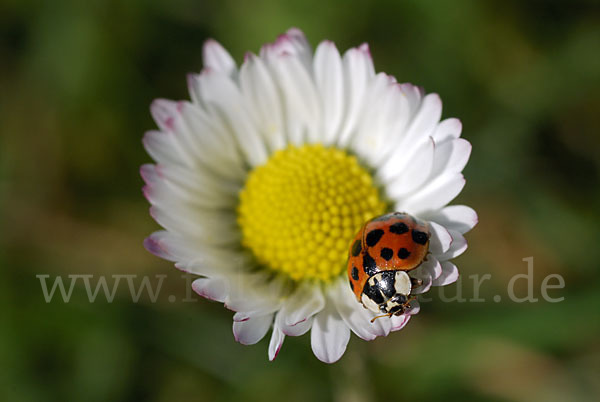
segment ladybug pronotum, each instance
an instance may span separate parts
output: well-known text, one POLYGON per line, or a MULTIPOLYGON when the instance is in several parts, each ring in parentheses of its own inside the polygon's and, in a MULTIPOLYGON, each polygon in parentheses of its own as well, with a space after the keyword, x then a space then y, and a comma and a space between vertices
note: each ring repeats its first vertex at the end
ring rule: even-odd
POLYGON ((408 272, 420 266, 427 256, 431 234, 426 224, 406 213, 394 212, 373 219, 364 224, 351 243, 348 261, 348 275, 351 288, 359 302, 366 308, 383 316, 402 315, 409 307, 411 288, 420 285, 421 281, 409 277, 408 272))

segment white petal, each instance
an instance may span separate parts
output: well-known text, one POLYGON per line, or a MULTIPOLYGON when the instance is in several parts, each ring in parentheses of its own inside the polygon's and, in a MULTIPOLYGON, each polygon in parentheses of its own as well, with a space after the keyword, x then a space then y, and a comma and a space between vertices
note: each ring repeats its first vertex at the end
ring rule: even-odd
POLYGON ((184 165, 189 164, 186 154, 182 152, 175 136, 173 133, 166 133, 159 131, 147 131, 142 140, 145 149, 152 158, 159 163, 163 164, 184 165))
POLYGON ((292 55, 300 61, 306 69, 310 69, 312 57, 312 50, 310 45, 303 32, 296 28, 290 28, 285 34, 279 35, 275 42, 262 47, 260 53, 261 57, 267 60, 271 60, 283 55, 292 55))
POLYGON ((298 28, 292 27, 285 32, 287 36, 294 47, 297 54, 301 57, 309 59, 312 58, 312 49, 306 37, 302 31, 298 28))
POLYGON ((440 122, 432 135, 436 143, 440 143, 446 141, 446 140, 460 137, 462 129, 462 124, 459 119, 453 118, 449 118, 440 122))
POLYGON ((144 240, 143 244, 147 251, 161 258, 171 261, 177 261, 178 257, 171 252, 166 245, 163 240, 168 233, 167 231, 158 231, 153 233, 148 237, 144 240))
POLYGON ((466 140, 461 138, 457 139, 451 140, 436 144, 434 164, 431 173, 431 177, 434 178, 448 172, 453 173, 461 172, 464 168, 469 158, 472 147, 470 143, 466 140))
POLYGON ((409 103, 410 111, 416 112, 421 106, 423 99, 425 95, 423 88, 409 83, 400 83, 400 88, 406 97, 409 103))
POLYGON ((468 245, 466 240, 460 232, 450 229, 449 232, 452 238, 452 242, 449 248, 445 253, 437 255, 435 256, 441 261, 445 261, 456 257, 462 254, 467 249, 468 245))
POLYGON ((192 101, 195 105, 199 105, 203 107, 205 106, 203 102, 198 78, 199 74, 189 73, 186 78, 187 78, 187 82, 188 90, 190 97, 192 101))
POLYGON ((432 210, 438 209, 443 207, 454 199, 461 191, 465 184, 465 180, 462 174, 455 173, 441 176, 429 183, 423 188, 416 193, 412 195, 408 199, 400 201, 397 205, 397 210, 404 210, 409 211, 414 214, 420 214, 432 210))
POLYGON ((419 300, 414 300, 410 302, 410 307, 409 309, 405 311, 405 315, 411 316, 414 315, 418 314, 420 310, 420 303, 417 301, 419 300))
POLYGON ((229 76, 234 76, 237 69, 235 61, 232 57, 222 45, 213 39, 205 41, 203 48, 203 56, 204 66, 229 76))
POLYGON ((332 306, 329 305, 315 317, 311 331, 311 345, 313 352, 318 359, 326 363, 332 363, 340 359, 344 353, 350 337, 350 330, 332 306))
POLYGON ((312 326, 313 320, 313 316, 305 320, 293 325, 286 325, 285 323, 281 323, 280 326, 281 330, 285 335, 290 336, 300 336, 304 334, 310 330, 312 326))
POLYGON ((395 316, 390 317, 390 319, 392 323, 392 331, 397 331, 402 329, 407 324, 410 319, 410 315, 403 314, 399 316, 395 316))
MULTIPOLYGON (((410 162, 418 155, 434 153, 433 152, 435 145, 430 138, 425 137, 424 139, 415 143, 409 150, 402 148, 394 147, 394 148, 389 156, 383 163, 377 171, 377 176, 380 181, 386 183, 397 179, 402 176, 410 162)), ((395 191, 402 195, 402 191, 395 191)))
POLYGON ((305 282, 300 284, 296 290, 284 303, 280 313, 284 318, 284 323, 291 326, 303 321, 322 310, 325 305, 325 299, 322 291, 319 285, 311 282, 305 282))
POLYGON ((233 323, 233 331, 235 339, 238 342, 245 345, 251 345, 256 343, 262 339, 266 334, 271 325, 273 318, 273 313, 258 317, 253 317, 244 321, 238 321, 233 323))
POLYGON ((363 107, 364 100, 363 99, 370 81, 371 81, 375 74, 372 60, 367 43, 359 47, 350 49, 343 55, 344 78, 345 96, 347 104, 347 109, 338 141, 338 144, 342 147, 346 147, 349 143, 356 130, 356 126, 361 116, 360 112, 363 107))
POLYGON ((239 89, 228 76, 210 71, 205 71, 198 77, 202 98, 205 104, 218 108, 213 114, 226 116, 227 120, 231 126, 231 131, 242 151, 245 158, 251 166, 257 166, 265 162, 267 158, 267 154, 265 145, 258 133, 255 125, 244 103, 239 89))
MULTIPOLYGON (((390 143, 388 147, 392 150, 390 155, 382 162, 378 175, 386 182, 397 176, 402 172, 406 162, 412 159, 413 155, 417 155, 422 152, 423 142, 432 134, 441 114, 441 101, 437 94, 430 94, 422 98, 422 90, 409 84, 400 84, 399 87, 404 100, 404 109, 408 110, 408 115, 411 120, 406 129, 403 127, 407 124, 402 122, 403 131, 401 135, 397 136, 396 141, 390 143)), ((406 117, 401 117, 400 120, 406 120, 406 117)), ((432 168, 428 165, 427 169, 432 168)))
MULTIPOLYGON (((430 138, 426 141, 416 151, 412 156, 408 155, 404 155, 400 152, 396 152, 390 157, 398 159, 395 173, 396 179, 389 178, 383 182, 389 183, 386 187, 391 198, 396 199, 405 196, 421 186, 430 175, 433 164, 435 147, 433 140, 430 138)), ((391 164, 385 164, 390 168, 391 164)))
POLYGON ((435 255, 443 254, 449 249, 453 239, 448 230, 444 227, 434 222, 429 222, 429 227, 431 232, 431 236, 430 241, 429 250, 435 255))
POLYGON ((214 171, 226 179, 239 179, 245 177, 245 172, 243 160, 237 152, 230 152, 238 146, 231 134, 221 121, 220 117, 209 117, 199 106, 184 101, 176 102, 157 98, 151 105, 151 112, 159 127, 169 136, 168 138, 178 157, 176 163, 195 169, 201 167, 205 170, 214 171))
MULTIPOLYGON (((199 159, 205 156, 198 148, 197 142, 191 133, 182 113, 187 102, 179 102, 163 99, 157 99, 152 102, 150 109, 153 117, 162 132, 172 134, 172 142, 180 157, 179 163, 191 167, 195 167, 199 159)), ((191 131, 197 130, 203 132, 209 131, 200 126, 191 131)))
POLYGON ((225 280, 217 278, 199 278, 192 282, 192 289, 199 295, 210 300, 221 302, 221 303, 225 301, 227 294, 227 284, 225 280))
POLYGON ((179 166, 169 165, 156 165, 155 169, 158 176, 166 181, 169 189, 174 192, 183 199, 190 201, 197 198, 206 197, 212 200, 219 200, 224 203, 233 198, 237 199, 242 184, 235 181, 225 180, 217 175, 213 174, 209 171, 193 171, 179 166))
POLYGON ((281 299, 286 289, 284 281, 280 278, 270 280, 265 274, 252 274, 242 273, 235 275, 230 275, 230 288, 228 297, 225 303, 226 307, 231 310, 243 313, 248 317, 256 315, 262 315, 274 312, 280 309, 282 304, 281 299))
POLYGON ((432 277, 428 275, 426 275, 424 276, 420 278, 418 278, 422 280, 422 285, 414 289, 413 290, 411 294, 422 294, 428 292, 432 285, 432 281, 433 281, 432 277))
POLYGON ((286 133, 290 142, 296 145, 301 145, 307 142, 318 142, 321 138, 321 101, 318 95, 313 81, 308 71, 297 57, 289 54, 284 54, 269 63, 275 74, 277 84, 281 91, 286 119, 286 133))
POLYGON ((268 349, 268 356, 270 361, 273 361, 277 356, 280 350, 282 345, 285 338, 285 335, 276 324, 273 329, 268 349))
POLYGON ((188 169, 177 166, 149 165, 144 166, 141 172, 143 178, 146 183, 142 190, 147 199, 154 205, 177 208, 184 205, 188 207, 204 209, 213 209, 234 208, 238 201, 239 186, 222 179, 218 180, 215 176, 207 172, 192 172, 188 169))
POLYGON ((153 205, 150 209, 151 216, 163 227, 169 231, 201 242, 201 244, 209 244, 215 246, 232 246, 240 241, 240 234, 239 230, 236 226, 235 218, 230 212, 220 211, 207 211, 199 209, 193 209, 188 206, 181 204, 174 208, 153 205))
POLYGON ((324 144, 331 144, 337 136, 339 128, 344 112, 345 101, 344 96, 344 74, 340 55, 334 43, 329 41, 323 41, 317 48, 313 62, 316 85, 322 100, 323 109, 324 139, 324 144))
POLYGON ((450 229, 455 230, 463 234, 472 229, 478 222, 478 217, 475 211, 470 207, 462 205, 455 205, 451 206, 448 206, 440 210, 432 211, 422 215, 423 219, 434 221, 450 229))
POLYGON ((404 134, 404 127, 401 123, 405 124, 409 117, 406 97, 402 93, 394 78, 380 72, 370 83, 363 101, 363 107, 361 111, 361 121, 357 124, 356 131, 352 141, 352 146, 357 154, 363 158, 372 166, 379 166, 386 157, 394 150, 404 134))
MULTIPOLYGON (((229 247, 225 248, 215 247, 210 245, 198 244, 197 242, 193 243, 186 239, 186 247, 191 250, 188 254, 194 253, 198 258, 186 258, 187 254, 177 258, 176 268, 187 273, 212 277, 222 277, 227 276, 239 271, 240 266, 246 266, 251 262, 249 256, 238 251, 233 250, 229 247)), ((173 233, 168 232, 170 236, 177 236, 173 233)))
POLYGON ((288 318, 285 311, 284 312, 282 308, 277 314, 275 321, 275 326, 280 329, 282 333, 288 336, 299 336, 305 334, 312 326, 313 321, 313 317, 311 316, 299 321, 292 324, 287 324, 288 318))
POLYGON ((431 255, 429 255, 427 261, 423 262, 419 267, 410 272, 411 277, 419 279, 423 282, 421 286, 413 288, 411 294, 419 294, 427 292, 430 288, 433 280, 441 275, 442 271, 441 265, 437 259, 431 255))
POLYGON ((237 204, 237 200, 227 194, 221 194, 217 191, 212 192, 206 187, 199 187, 193 192, 186 192, 172 183, 162 178, 153 184, 144 186, 143 191, 144 195, 152 205, 156 205, 166 207, 179 208, 183 205, 193 208, 210 209, 234 208, 237 204))
POLYGON ((442 270, 440 263, 435 256, 431 255, 427 255, 427 260, 422 263, 418 268, 410 272, 410 276, 419 277, 419 276, 424 277, 430 276, 433 279, 437 278, 441 274, 442 270))
POLYGON ((140 174, 146 184, 149 185, 156 184, 159 180, 158 174, 157 173, 155 169, 155 165, 153 164, 145 164, 140 167, 140 174))
POLYGON ((441 263, 442 269, 442 274, 438 278, 433 281, 432 286, 444 286, 453 283, 458 279, 459 275, 458 269, 455 265, 448 261, 444 261, 441 263))
MULTIPOLYGON (((153 233, 144 241, 144 245, 148 251, 162 258, 172 261, 176 261, 180 263, 191 261, 199 262, 201 260, 214 265, 214 262, 224 258, 217 253, 211 260, 211 255, 206 253, 206 247, 199 247, 188 239, 173 232, 165 231, 158 231, 153 233)), ((228 252, 229 258, 237 253, 228 252)), ((215 253, 214 248, 211 247, 211 252, 215 253)))
POLYGON ((187 102, 179 102, 177 108, 180 117, 176 122, 178 133, 182 138, 182 142, 194 159, 195 165, 201 166, 206 171, 213 171, 224 178, 240 180, 244 178, 246 173, 244 162, 238 152, 231 152, 238 147, 235 139, 231 134, 222 117, 209 116, 206 112, 197 105, 187 102))
POLYGON ((370 340, 374 339, 378 336, 386 336, 391 331, 391 323, 389 319, 385 318, 378 319, 371 323, 376 314, 364 308, 361 303, 357 301, 346 280, 341 278, 339 281, 331 286, 331 294, 330 298, 334 301, 336 309, 346 324, 356 335, 365 340, 370 340))
POLYGON ((262 60, 253 54, 247 54, 240 71, 240 87, 250 109, 255 115, 258 130, 262 135, 271 151, 273 151, 284 148, 287 143, 283 118, 282 103, 275 83, 270 73, 262 60))
POLYGON ((442 103, 438 94, 433 93, 427 95, 423 98, 420 106, 408 128, 405 136, 399 148, 407 148, 419 138, 431 136, 438 124, 442 111, 442 103))

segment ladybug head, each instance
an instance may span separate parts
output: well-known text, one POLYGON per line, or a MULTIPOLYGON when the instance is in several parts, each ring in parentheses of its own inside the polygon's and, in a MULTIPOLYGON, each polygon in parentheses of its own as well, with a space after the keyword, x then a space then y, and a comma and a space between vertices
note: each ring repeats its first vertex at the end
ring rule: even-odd
POLYGON ((379 272, 369 278, 364 287, 361 299, 364 306, 370 310, 377 313, 382 313, 385 315, 401 315, 405 310, 411 290, 411 280, 405 271, 392 271, 379 272))

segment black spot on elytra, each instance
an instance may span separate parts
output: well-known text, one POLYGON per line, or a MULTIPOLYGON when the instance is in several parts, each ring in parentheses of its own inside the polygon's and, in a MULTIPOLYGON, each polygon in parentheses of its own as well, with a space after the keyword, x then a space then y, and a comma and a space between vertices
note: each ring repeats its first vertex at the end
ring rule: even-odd
POLYGON ((405 248, 400 248, 398 252, 398 257, 401 259, 405 259, 409 257, 411 253, 410 251, 409 251, 405 248))
POLYGON ((350 287, 353 292, 354 290, 354 285, 352 281, 349 281, 350 287))
POLYGON ((363 267, 364 271, 369 277, 373 275, 377 272, 377 267, 374 259, 370 256, 368 252, 363 255, 363 267))
POLYGON ((393 256, 393 250, 389 248, 383 248, 380 253, 381 257, 387 261, 389 261, 393 256))
POLYGON ((392 224, 389 229, 390 232, 396 234, 400 235, 408 232, 409 229, 407 225, 403 222, 399 222, 392 224))
POLYGON ((425 245, 429 239, 428 235, 424 232, 412 229, 412 238, 414 242, 421 245, 425 245))
POLYGON ((372 247, 376 245, 384 234, 384 231, 381 229, 374 229, 367 234, 366 238, 366 242, 367 246, 372 247))
POLYGON ((382 294, 378 286, 372 286, 367 282, 364 287, 363 289, 363 293, 369 298, 377 304, 383 303, 384 299, 382 294))
POLYGON ((351 275, 354 280, 358 280, 359 279, 359 275, 358 270, 354 265, 352 269, 351 275))
POLYGON ((358 238, 353 244, 351 249, 351 253, 353 257, 355 257, 359 255, 362 249, 361 242, 360 238, 359 240, 358 238))

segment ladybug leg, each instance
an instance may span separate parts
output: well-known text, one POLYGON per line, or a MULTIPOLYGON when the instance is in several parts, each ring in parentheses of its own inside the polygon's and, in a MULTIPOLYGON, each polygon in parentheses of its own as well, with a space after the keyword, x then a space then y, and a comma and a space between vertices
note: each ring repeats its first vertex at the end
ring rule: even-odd
POLYGON ((407 311, 407 310, 411 308, 410 302, 416 300, 417 300, 417 296, 414 295, 410 297, 403 305, 402 311, 403 313, 407 311))

